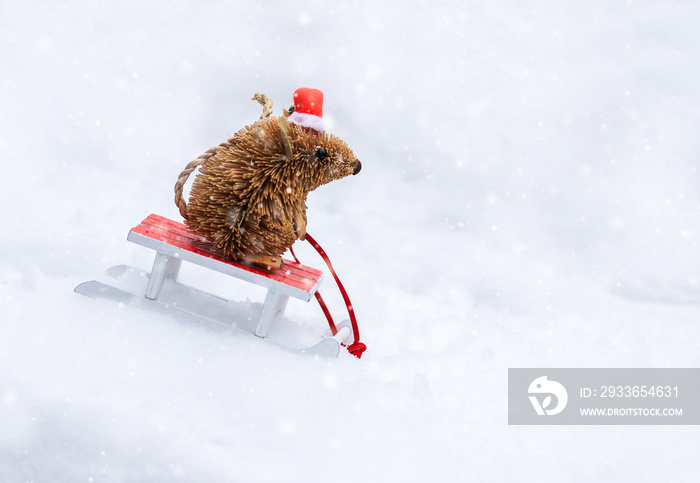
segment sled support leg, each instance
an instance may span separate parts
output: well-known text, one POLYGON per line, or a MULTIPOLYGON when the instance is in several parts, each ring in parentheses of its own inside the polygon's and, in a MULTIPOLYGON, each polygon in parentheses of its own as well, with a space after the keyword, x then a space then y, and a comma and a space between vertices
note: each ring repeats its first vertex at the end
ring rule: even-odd
POLYGON ((166 279, 176 280, 181 266, 181 258, 170 256, 157 252, 146 291, 145 297, 152 300, 156 300, 166 279))
POLYGON ((259 337, 264 337, 273 321, 284 312, 289 296, 275 292, 271 290, 268 290, 261 314, 254 333, 259 337))

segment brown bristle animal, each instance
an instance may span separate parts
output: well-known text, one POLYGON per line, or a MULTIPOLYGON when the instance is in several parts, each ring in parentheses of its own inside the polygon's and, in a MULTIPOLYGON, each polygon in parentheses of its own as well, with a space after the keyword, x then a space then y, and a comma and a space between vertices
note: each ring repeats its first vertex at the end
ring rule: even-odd
POLYGON ((189 228, 207 239, 232 259, 274 267, 282 267, 281 256, 298 238, 304 240, 306 232, 306 199, 309 192, 324 184, 360 172, 361 164, 347 144, 334 135, 292 122, 287 122, 286 116, 270 117, 272 102, 265 96, 256 94, 254 99, 265 105, 264 112, 259 121, 245 127, 224 143, 209 150, 186 167, 175 186, 175 201, 189 228), (183 201, 182 190, 189 175, 200 165, 200 169, 192 185, 188 205, 183 201))

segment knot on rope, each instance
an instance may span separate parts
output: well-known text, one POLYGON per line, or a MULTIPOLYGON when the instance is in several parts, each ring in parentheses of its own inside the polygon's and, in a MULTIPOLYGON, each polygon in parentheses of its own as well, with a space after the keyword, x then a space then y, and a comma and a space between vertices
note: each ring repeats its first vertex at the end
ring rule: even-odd
POLYGON ((367 348, 365 344, 359 341, 352 344, 347 348, 349 353, 357 357, 358 359, 361 358, 362 354, 367 348))

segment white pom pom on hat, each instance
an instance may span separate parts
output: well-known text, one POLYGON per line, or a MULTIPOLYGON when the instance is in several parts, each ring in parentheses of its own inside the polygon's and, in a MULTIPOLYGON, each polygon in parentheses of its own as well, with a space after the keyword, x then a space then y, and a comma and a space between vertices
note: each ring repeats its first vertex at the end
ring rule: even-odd
POLYGON ((293 122, 302 126, 311 128, 321 132, 325 130, 322 114, 323 102, 323 92, 317 89, 303 87, 296 90, 293 95, 294 105, 294 110, 287 119, 289 122, 293 122))

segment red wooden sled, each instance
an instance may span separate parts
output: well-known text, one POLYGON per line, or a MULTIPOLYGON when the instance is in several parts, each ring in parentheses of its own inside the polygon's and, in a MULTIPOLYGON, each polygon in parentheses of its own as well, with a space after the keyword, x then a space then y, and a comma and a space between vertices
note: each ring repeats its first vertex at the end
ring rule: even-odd
MULTIPOLYGON (((266 268, 237 262, 223 257, 222 252, 211 245, 202 237, 191 232, 185 225, 152 213, 140 224, 130 230, 127 239, 132 242, 156 250, 156 256, 150 275, 140 277, 142 283, 138 285, 139 277, 133 275, 137 270, 123 266, 113 267, 106 272, 115 280, 124 279, 121 284, 90 281, 78 285, 74 291, 92 297, 103 297, 130 302, 147 301, 157 303, 166 308, 176 310, 254 333, 257 337, 265 337, 274 321, 283 314, 290 296, 307 302, 313 298, 323 280, 323 272, 286 259, 282 268, 266 268), (267 293, 262 309, 254 326, 246 328, 244 324, 226 320, 227 307, 230 301, 182 285, 177 280, 181 265, 183 260, 267 288, 267 293)), ((337 357, 341 346, 351 335, 351 328, 340 323, 334 336, 325 338, 313 346, 299 350, 318 355, 337 357)))

